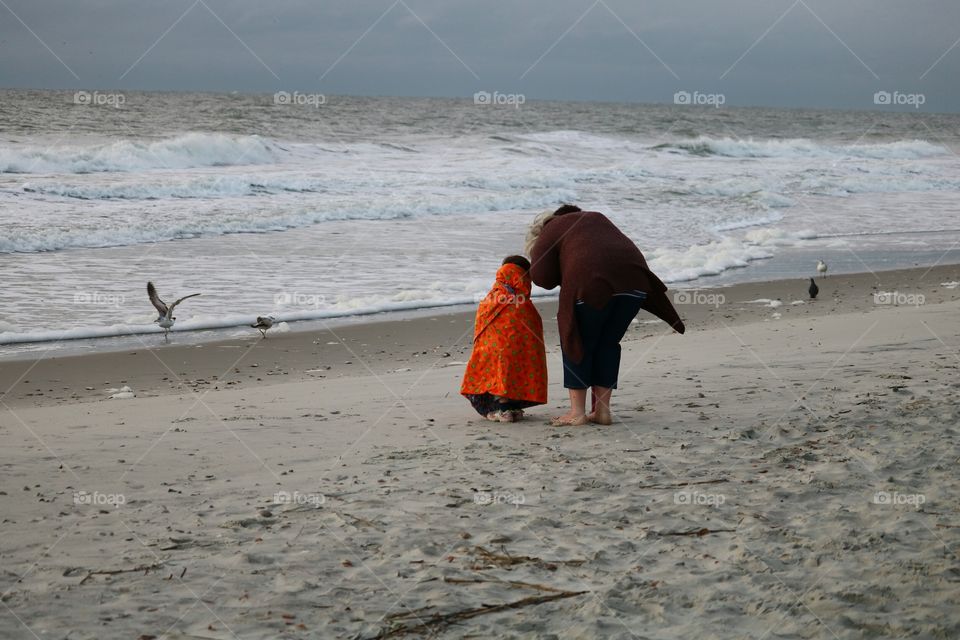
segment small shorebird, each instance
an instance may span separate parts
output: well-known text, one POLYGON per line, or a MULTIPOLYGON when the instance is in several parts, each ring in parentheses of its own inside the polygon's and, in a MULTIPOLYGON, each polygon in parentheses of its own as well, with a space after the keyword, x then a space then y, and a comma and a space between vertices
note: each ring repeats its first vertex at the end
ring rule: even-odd
POLYGON ((159 314, 155 322, 164 329, 165 341, 169 342, 168 334, 175 322, 176 318, 172 315, 174 308, 184 300, 188 298, 201 295, 200 293, 191 294, 178 299, 169 306, 164 303, 159 297, 155 287, 152 282, 147 282, 147 291, 150 301, 157 310, 159 314))
POLYGON ((827 272, 828 268, 825 262, 824 263, 821 258, 817 263, 816 268, 817 272, 822 275, 825 276, 827 272))
POLYGON ((819 292, 819 287, 815 284, 814 278, 810 277, 810 285, 808 289, 809 294, 811 299, 816 299, 819 292))
POLYGON ((271 316, 262 317, 258 316, 255 324, 249 325, 253 328, 259 329, 264 339, 266 338, 266 333, 273 325, 275 321, 275 318, 271 316))

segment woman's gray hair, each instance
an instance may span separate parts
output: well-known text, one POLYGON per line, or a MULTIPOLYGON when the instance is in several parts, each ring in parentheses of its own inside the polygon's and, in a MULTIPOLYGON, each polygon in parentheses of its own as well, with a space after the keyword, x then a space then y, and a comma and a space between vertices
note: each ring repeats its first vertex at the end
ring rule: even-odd
POLYGON ((531 223, 526 234, 525 245, 525 254, 531 257, 531 251, 540 235, 545 224, 556 216, 556 212, 552 210, 548 210, 537 215, 531 223))

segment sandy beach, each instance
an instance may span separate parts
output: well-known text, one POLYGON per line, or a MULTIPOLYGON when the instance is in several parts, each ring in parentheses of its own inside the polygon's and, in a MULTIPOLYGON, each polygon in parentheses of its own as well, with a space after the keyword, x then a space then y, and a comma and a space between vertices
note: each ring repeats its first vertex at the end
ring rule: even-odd
POLYGON ((130 638, 951 638, 960 636, 958 391, 960 387, 960 265, 822 278, 819 299, 810 302, 803 279, 676 292, 688 334, 679 336, 645 313, 627 335, 612 427, 554 428, 547 421, 564 408, 553 301, 538 302, 547 332, 551 403, 515 425, 481 421, 457 392, 472 338, 472 311, 301 332, 186 346, 150 334, 136 351, 0 362, 3 539, 0 638, 130 638))

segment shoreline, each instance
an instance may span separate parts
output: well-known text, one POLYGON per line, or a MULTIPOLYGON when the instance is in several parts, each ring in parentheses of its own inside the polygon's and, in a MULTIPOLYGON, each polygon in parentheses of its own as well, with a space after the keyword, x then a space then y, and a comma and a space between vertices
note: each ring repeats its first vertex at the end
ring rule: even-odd
MULTIPOLYGON (((940 250, 883 251, 875 248, 843 251, 833 248, 800 247, 792 246, 779 251, 773 257, 756 259, 742 266, 726 268, 720 273, 666 284, 674 291, 727 288, 731 286, 786 281, 804 277, 818 258, 826 258, 833 275, 854 275, 865 272, 882 273, 913 268, 930 268, 960 263, 960 248, 940 250)), ((0 342, 0 363, 31 359, 41 354, 64 356, 132 350, 153 342, 162 332, 154 325, 142 325, 146 332, 137 332, 132 324, 121 331, 94 337, 79 335, 76 327, 59 330, 44 330, 39 333, 54 336, 67 335, 50 339, 0 342)), ((407 303, 392 303, 396 308, 383 310, 323 311, 318 318, 297 310, 274 314, 279 317, 277 324, 285 323, 290 332, 333 330, 357 324, 393 322, 451 313, 469 312, 475 309, 476 302, 428 302, 421 306, 411 306, 407 303)), ((198 345, 240 339, 254 320, 253 316, 240 315, 223 322, 204 321, 201 326, 170 332, 178 345, 198 345)), ((557 298, 555 291, 534 297, 538 304, 548 305, 557 298)), ((110 331, 105 326, 91 331, 110 331)), ((272 333, 280 333, 275 326, 272 333)))
MULTIPOLYGON (((66 355, 50 351, 0 361, 0 392, 5 403, 14 407, 104 400, 126 385, 137 395, 168 395, 193 390, 267 385, 297 380, 320 380, 368 374, 379 375, 431 366, 448 366, 467 361, 476 307, 459 310, 429 309, 412 311, 404 318, 374 319, 338 324, 319 322, 319 327, 268 334, 266 341, 252 328, 249 337, 165 345, 160 334, 138 335, 139 347, 66 355)), ((939 283, 960 281, 960 265, 942 265, 934 267, 833 275, 818 280, 821 291, 817 301, 808 300, 806 280, 780 280, 742 283, 710 288, 670 289, 673 296, 691 293, 677 309, 691 331, 797 317, 811 317, 869 309, 876 306, 872 296, 875 291, 929 291, 930 303, 949 301, 960 294, 960 290, 943 289, 939 283), (750 303, 759 299, 778 300, 782 304, 770 303, 750 303)), ((556 299, 534 299, 543 319, 549 359, 559 354, 555 317, 556 299)), ((642 311, 624 341, 633 341, 670 332, 664 324, 642 311)), ((174 340, 188 332, 170 334, 174 340)))

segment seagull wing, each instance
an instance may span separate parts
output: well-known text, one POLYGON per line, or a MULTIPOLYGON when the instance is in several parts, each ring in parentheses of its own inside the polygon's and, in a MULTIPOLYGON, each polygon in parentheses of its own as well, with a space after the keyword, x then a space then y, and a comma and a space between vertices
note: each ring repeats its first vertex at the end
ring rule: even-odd
POLYGON ((169 311, 171 315, 174 308, 183 301, 189 298, 202 295, 200 293, 195 293, 179 298, 169 306, 169 311))
POLYGON ((157 310, 161 316, 165 316, 167 314, 168 308, 166 304, 159 298, 155 287, 152 282, 147 282, 147 292, 151 303, 157 310))

